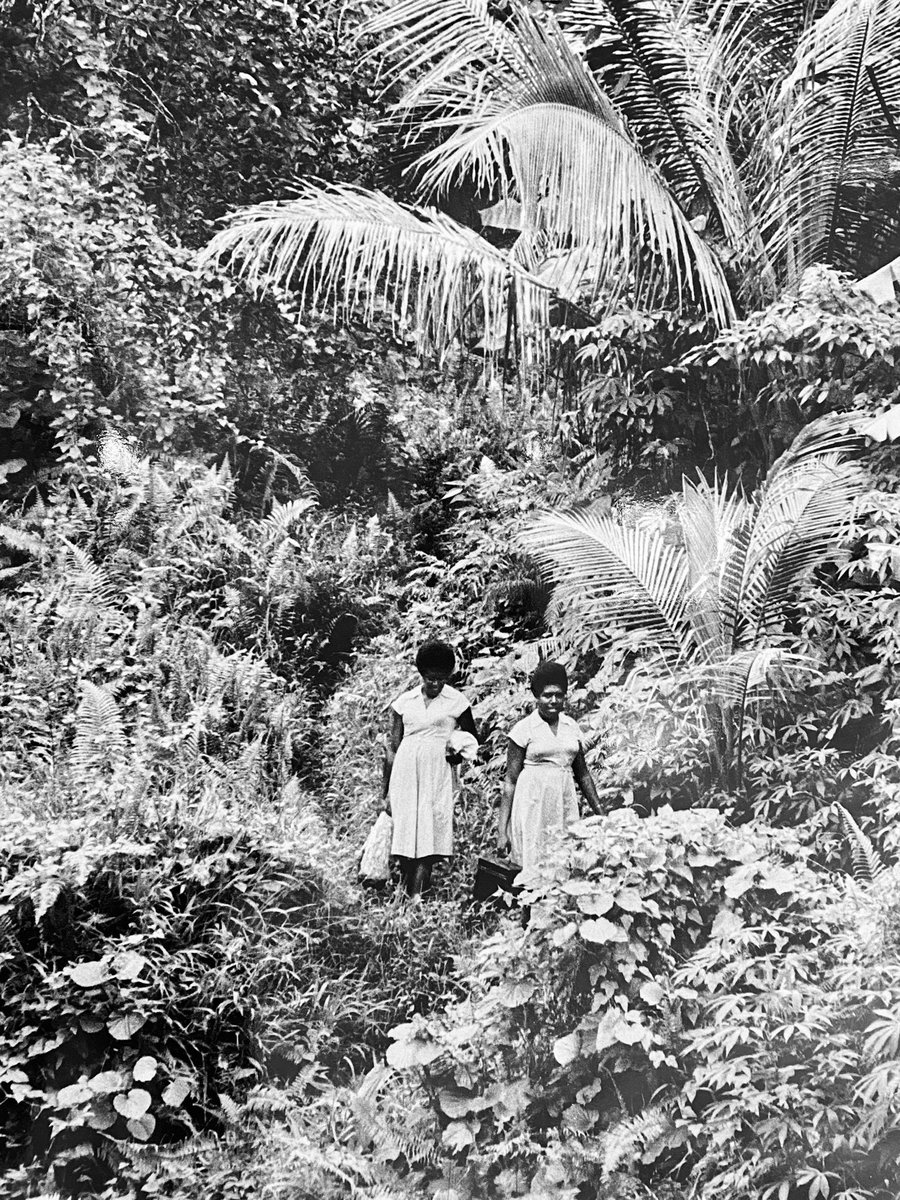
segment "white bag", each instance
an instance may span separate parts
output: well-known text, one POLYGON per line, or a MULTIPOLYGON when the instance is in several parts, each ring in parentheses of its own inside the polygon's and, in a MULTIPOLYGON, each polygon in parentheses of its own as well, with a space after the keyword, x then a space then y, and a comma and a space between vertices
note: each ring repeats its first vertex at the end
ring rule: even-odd
POLYGON ((460 755, 465 762, 474 762, 477 757, 479 746, 477 739, 469 733, 461 730, 456 730, 450 736, 447 743, 447 752, 460 755))
POLYGON ((381 812, 369 833, 363 848, 359 868, 359 878, 373 882, 384 882, 390 877, 390 857, 393 828, 392 818, 385 812, 381 812))

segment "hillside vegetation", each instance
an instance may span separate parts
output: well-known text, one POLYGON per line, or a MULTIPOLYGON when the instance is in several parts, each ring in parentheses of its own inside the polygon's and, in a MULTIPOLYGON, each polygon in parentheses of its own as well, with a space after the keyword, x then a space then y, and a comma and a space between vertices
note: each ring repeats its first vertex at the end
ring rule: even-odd
POLYGON ((900 111, 896 2, 856 4, 469 3, 181 5, 13 2, 0 21, 0 496, 0 1196, 251 1200, 894 1200, 900 1190, 900 463, 896 446, 898 308, 857 284, 898 253, 895 111, 900 111), (379 809, 387 704, 413 682, 416 645, 435 635, 453 643, 484 744, 458 799, 456 852, 424 904, 357 880, 360 849, 379 809), (529 710, 528 674, 546 656, 564 662, 606 816, 585 818, 555 850, 519 909, 469 905, 476 860, 493 847, 508 728, 529 710))

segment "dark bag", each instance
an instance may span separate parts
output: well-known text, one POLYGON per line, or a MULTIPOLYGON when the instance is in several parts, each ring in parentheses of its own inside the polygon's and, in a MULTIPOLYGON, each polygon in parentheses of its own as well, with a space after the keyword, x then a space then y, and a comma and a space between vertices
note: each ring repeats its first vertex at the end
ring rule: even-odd
POLYGON ((496 901, 500 899, 499 893, 506 893, 513 897, 519 894, 522 889, 513 885, 513 881, 521 869, 518 864, 483 858, 479 858, 472 891, 472 903, 481 904, 491 900, 496 901))

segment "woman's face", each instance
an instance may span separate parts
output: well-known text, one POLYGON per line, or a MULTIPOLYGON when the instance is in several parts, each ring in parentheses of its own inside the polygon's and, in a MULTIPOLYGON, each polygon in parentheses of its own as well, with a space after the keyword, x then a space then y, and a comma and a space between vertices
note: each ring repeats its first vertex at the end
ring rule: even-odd
POLYGON ((441 692, 450 677, 449 673, 445 673, 434 671, 421 672, 423 682, 422 686, 422 690, 425 696, 430 699, 436 698, 441 692))
POLYGON ((552 721, 556 719, 565 707, 566 697, 566 689, 558 685, 546 685, 537 697, 537 705, 540 716, 545 720, 552 721))

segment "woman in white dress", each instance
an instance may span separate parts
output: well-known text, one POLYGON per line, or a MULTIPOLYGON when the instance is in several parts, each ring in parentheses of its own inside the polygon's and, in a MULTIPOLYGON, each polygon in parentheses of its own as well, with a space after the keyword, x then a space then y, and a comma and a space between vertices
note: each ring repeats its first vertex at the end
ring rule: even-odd
POLYGON ((455 668, 454 650, 444 642, 428 641, 419 648, 415 662, 423 683, 398 696, 391 705, 391 720, 384 772, 385 807, 393 819, 392 854, 399 858, 405 887, 411 896, 419 896, 429 888, 434 861, 453 854, 453 810, 458 787, 457 768, 462 756, 448 751, 448 741, 457 728, 478 738, 469 699, 447 683, 455 668))
POLYGON ((536 709, 513 727, 509 734, 507 765, 499 814, 497 849, 502 854, 509 852, 524 874, 534 872, 544 856, 548 834, 565 829, 579 819, 576 783, 593 812, 599 814, 603 810, 583 752, 583 736, 577 723, 564 713, 568 683, 566 670, 556 662, 543 662, 531 676, 531 689, 537 700, 536 709))

